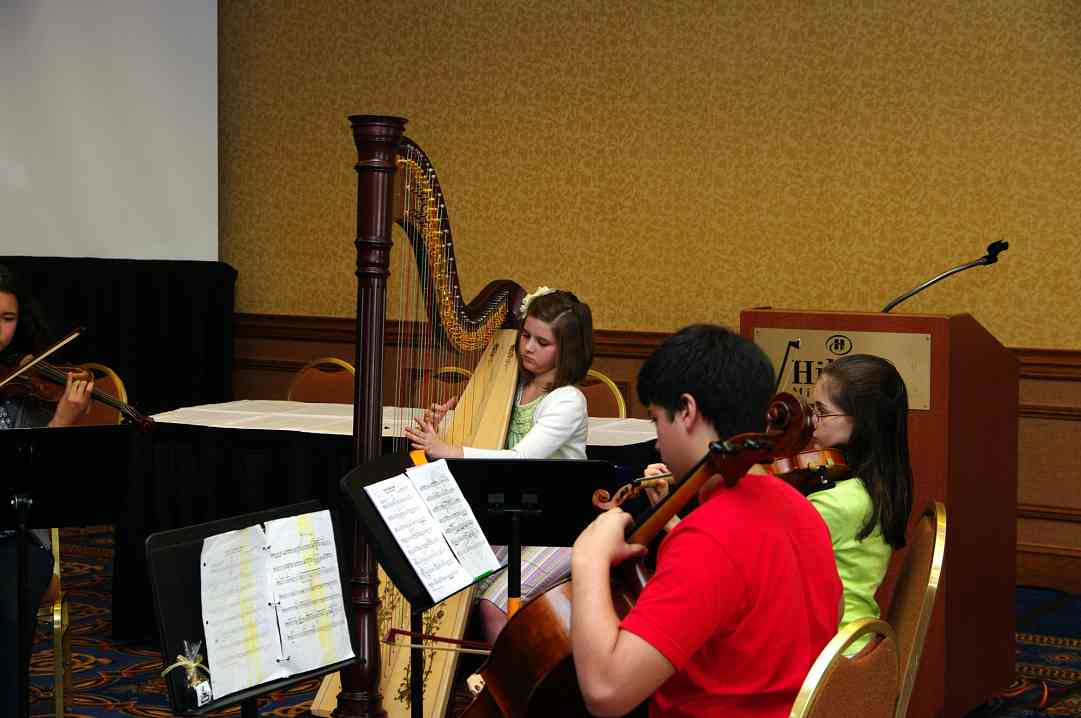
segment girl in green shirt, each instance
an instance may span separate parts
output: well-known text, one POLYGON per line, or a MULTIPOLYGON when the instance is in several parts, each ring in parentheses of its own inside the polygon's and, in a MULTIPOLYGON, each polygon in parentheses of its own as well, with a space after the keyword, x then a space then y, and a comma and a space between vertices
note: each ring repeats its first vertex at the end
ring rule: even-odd
POLYGON ((844 608, 839 629, 860 618, 879 618, 880 610, 874 596, 883 579, 893 550, 903 548, 912 501, 912 480, 907 437, 908 398, 904 381, 891 362, 873 355, 850 355, 836 360, 825 369, 813 388, 814 444, 820 448, 840 448, 854 477, 828 489, 810 494, 809 499, 819 511, 830 530, 838 571, 844 586, 844 608))

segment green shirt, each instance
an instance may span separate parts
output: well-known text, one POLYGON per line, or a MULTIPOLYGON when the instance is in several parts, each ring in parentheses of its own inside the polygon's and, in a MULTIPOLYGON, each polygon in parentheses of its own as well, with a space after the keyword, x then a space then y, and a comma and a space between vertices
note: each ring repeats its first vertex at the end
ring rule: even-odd
MULTIPOLYGON (((838 571, 843 584, 844 612, 838 630, 852 622, 862 618, 878 618, 881 611, 874 596, 885 575, 892 549, 885 541, 879 524, 863 541, 855 539, 872 511, 871 499, 862 481, 855 477, 838 483, 834 488, 813 493, 808 497, 828 526, 838 571)), ((859 650, 865 642, 857 642, 850 653, 859 650)))
POLYGON ((535 411, 542 398, 547 395, 543 394, 526 404, 516 404, 513 408, 507 435, 505 448, 512 448, 532 429, 535 411))

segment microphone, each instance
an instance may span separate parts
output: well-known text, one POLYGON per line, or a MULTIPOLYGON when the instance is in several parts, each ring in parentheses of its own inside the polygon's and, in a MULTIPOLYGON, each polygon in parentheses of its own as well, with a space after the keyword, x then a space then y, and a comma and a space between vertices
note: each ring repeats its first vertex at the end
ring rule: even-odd
POLYGON ((999 254, 1008 249, 1009 245, 1006 241, 998 240, 988 245, 986 255, 977 259, 950 269, 910 290, 888 303, 881 311, 886 314, 897 305, 936 283, 952 275, 976 266, 993 264, 997 262, 999 254))

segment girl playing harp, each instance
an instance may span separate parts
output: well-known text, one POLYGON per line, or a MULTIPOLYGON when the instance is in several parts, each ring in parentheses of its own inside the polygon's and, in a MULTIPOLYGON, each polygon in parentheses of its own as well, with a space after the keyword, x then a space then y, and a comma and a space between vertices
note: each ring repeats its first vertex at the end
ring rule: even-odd
MULTIPOLYGON (((585 396, 575 385, 585 377, 592 361, 592 319, 589 305, 580 301, 573 293, 543 287, 523 301, 523 317, 515 347, 519 365, 519 382, 504 449, 481 449, 449 443, 437 435, 436 427, 457 399, 432 407, 431 411, 405 432, 415 449, 424 450, 429 458, 468 458, 585 459, 588 420, 585 396)), ((569 572, 570 549, 565 547, 527 547, 522 550, 522 597, 526 600, 569 572)), ((488 639, 493 641, 506 621, 508 587, 505 572, 501 572, 480 586, 482 593, 479 607, 488 639)))

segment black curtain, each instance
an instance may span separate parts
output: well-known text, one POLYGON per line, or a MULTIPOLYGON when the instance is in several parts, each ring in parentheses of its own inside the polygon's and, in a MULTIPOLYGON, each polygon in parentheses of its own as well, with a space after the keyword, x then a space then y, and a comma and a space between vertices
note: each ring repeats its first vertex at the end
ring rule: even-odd
POLYGON ((225 263, 200 261, 0 256, 0 262, 14 271, 39 304, 56 339, 78 326, 85 327, 85 333, 55 355, 55 363, 100 362, 115 370, 126 386, 130 404, 146 415, 176 408, 231 400, 233 346, 232 321, 237 271, 225 263))

